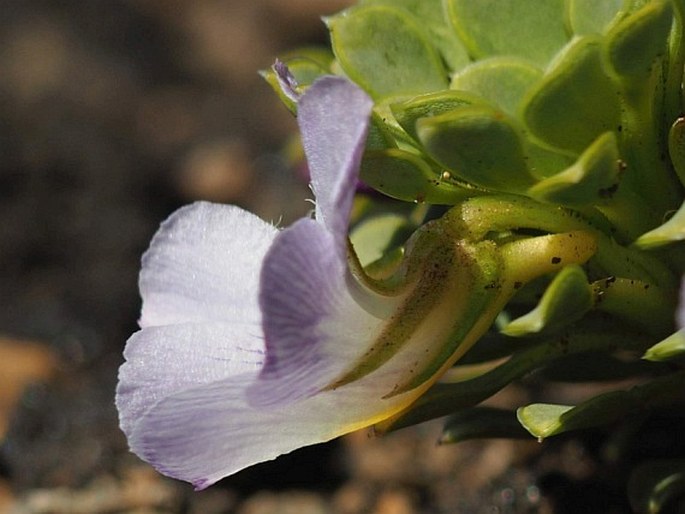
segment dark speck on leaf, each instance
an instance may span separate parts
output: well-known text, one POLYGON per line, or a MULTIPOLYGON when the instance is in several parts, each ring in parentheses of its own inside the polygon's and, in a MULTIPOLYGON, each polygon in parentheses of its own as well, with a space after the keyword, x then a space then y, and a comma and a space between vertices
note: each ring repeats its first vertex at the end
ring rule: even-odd
POLYGON ((552 257, 551 262, 553 264, 558 264, 560 263, 562 259, 559 257, 552 257))

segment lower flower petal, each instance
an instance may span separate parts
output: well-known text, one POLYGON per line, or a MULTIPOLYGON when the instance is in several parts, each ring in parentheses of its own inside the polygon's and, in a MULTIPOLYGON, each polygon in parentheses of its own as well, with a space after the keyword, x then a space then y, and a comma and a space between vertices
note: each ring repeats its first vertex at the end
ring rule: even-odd
POLYGON ((140 287, 143 303, 140 323, 142 327, 190 322, 241 320, 245 322, 259 322, 260 318, 257 296, 261 261, 279 230, 256 216, 237 207, 198 202, 174 212, 161 226, 144 257, 140 280, 140 287))
POLYGON ((191 482, 197 489, 204 489, 222 478, 254 464, 273 459, 280 455, 301 447, 327 441, 338 436, 372 424, 400 410, 413 399, 405 395, 388 400, 379 400, 379 393, 369 381, 359 382, 335 391, 326 392, 287 406, 278 406, 271 409, 256 409, 248 405, 245 395, 246 383, 256 375, 244 374, 184 391, 163 399, 142 417, 129 437, 131 449, 165 475, 191 482))
POLYGON ((263 364, 264 352, 262 333, 260 325, 239 323, 214 323, 210 324, 185 324, 146 328, 134 334, 127 343, 124 355, 126 362, 120 367, 116 398, 116 404, 119 412, 121 429, 129 436, 139 419, 152 407, 165 397, 187 389, 242 373, 256 374, 263 364))

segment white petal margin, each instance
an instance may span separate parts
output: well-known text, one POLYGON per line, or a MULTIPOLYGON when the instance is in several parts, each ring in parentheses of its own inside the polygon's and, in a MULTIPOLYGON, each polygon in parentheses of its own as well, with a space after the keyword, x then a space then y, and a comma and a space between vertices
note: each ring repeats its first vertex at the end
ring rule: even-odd
POLYGON ((246 373, 254 375, 262 368, 265 352, 260 324, 234 323, 181 324, 146 328, 136 333, 128 340, 124 354, 126 361, 119 369, 119 381, 116 393, 116 405, 119 412, 120 426, 129 438, 143 415, 165 397, 198 386, 246 373))
MULTIPOLYGON (((328 391, 295 403, 267 409, 252 408, 246 401, 245 390, 250 374, 241 374, 227 379, 185 390, 164 398, 145 414, 136 424, 129 440, 132 450, 165 475, 191 482, 199 490, 206 488, 222 478, 256 463, 266 461, 301 447, 327 441, 341 435, 372 424, 403 407, 411 400, 405 395, 386 400, 380 400, 381 390, 374 389, 375 380, 361 380, 334 391, 328 391)), ((387 380, 380 379, 380 383, 387 385, 387 380)))
POLYGON ((143 257, 139 285, 143 301, 140 323, 143 327, 191 322, 240 320, 244 322, 260 322, 261 318, 257 300, 260 268, 263 258, 278 232, 276 228, 252 214, 237 207, 198 202, 178 210, 163 223, 151 242, 150 248, 143 257))

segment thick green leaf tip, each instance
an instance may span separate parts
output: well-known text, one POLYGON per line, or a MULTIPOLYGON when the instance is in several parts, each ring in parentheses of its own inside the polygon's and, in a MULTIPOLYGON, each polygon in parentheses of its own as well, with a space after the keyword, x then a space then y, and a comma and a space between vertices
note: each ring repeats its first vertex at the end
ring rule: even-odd
POLYGON ((545 291, 541 300, 537 307, 527 314, 512 321, 500 330, 506 335, 516 337, 538 333, 544 330, 554 330, 568 325, 576 321, 592 308, 593 304, 592 292, 587 280, 587 276, 580 266, 574 265, 566 267, 556 275, 545 291))
POLYGON ((607 35, 606 52, 615 72, 621 76, 632 77, 638 75, 645 75, 649 73, 656 58, 664 53, 673 18, 673 10, 670 2, 662 0, 654 0, 622 20, 611 29, 607 35))
POLYGON ((573 206, 594 205, 610 201, 619 186, 619 181, 622 170, 622 162, 619 158, 617 139, 614 132, 606 132, 597 138, 583 153, 573 165, 555 175, 541 181, 529 189, 528 194, 534 198, 547 202, 573 206))
POLYGON ((568 39, 564 24, 564 0, 547 0, 543 2, 512 0, 447 0, 446 5, 449 17, 456 30, 472 57, 479 59, 494 55, 513 55, 527 59, 540 66, 545 66, 568 39))
POLYGON ((534 436, 541 440, 556 433, 560 428, 562 424, 560 420, 561 416, 574 408, 573 406, 552 404, 533 404, 517 409, 517 418, 523 427, 534 436))
POLYGON ((643 356, 643 359, 651 361, 666 361, 685 356, 685 329, 682 329, 653 346, 648 349, 643 356))
POLYGON ((685 201, 682 206, 673 214, 667 222, 651 231, 644 234, 637 239, 634 244, 637 248, 650 249, 660 247, 672 243, 685 240, 685 201))
POLYGON ((534 180, 527 169, 527 161, 522 140, 523 137, 514 120, 510 119, 503 113, 490 107, 473 105, 465 107, 437 116, 419 119, 416 124, 418 136, 428 154, 448 170, 467 182, 482 187, 502 191, 521 191, 527 189, 534 180))
POLYGON ((585 36, 574 41, 557 57, 542 79, 531 90, 523 101, 523 120, 534 135, 552 146, 565 150, 581 153, 604 132, 617 130, 620 124, 621 108, 617 89, 607 74, 603 64, 601 39, 591 36, 585 36))
POLYGON ((464 68, 453 75, 450 85, 451 89, 461 90, 471 92, 480 96, 489 102, 513 116, 517 116, 522 98, 528 89, 538 80, 542 78, 542 71, 524 59, 513 57, 498 56, 478 61, 464 68))

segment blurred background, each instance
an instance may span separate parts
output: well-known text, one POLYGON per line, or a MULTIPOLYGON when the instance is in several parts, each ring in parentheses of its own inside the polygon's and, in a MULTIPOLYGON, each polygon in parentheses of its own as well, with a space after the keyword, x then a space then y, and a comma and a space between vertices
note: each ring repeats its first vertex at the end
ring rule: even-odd
POLYGON ((595 470, 588 450, 569 440, 543 460, 533 460, 540 447, 533 441, 498 441, 437 447, 440 424, 423 426, 378 439, 363 431, 333 443, 305 449, 240 473, 199 494, 188 485, 163 478, 128 452, 112 400, 125 339, 135 330, 140 304, 136 283, 140 257, 161 220, 181 205, 199 199, 238 204, 269 220, 286 225, 309 210, 307 185, 284 149, 295 130, 294 120, 258 75, 281 51, 302 45, 327 43, 327 33, 319 17, 342 9, 349 0, 0 0, 0 514, 192 513, 290 514, 338 513, 563 512, 542 501, 536 479, 541 470, 562 469, 564 480, 579 484, 595 470))

